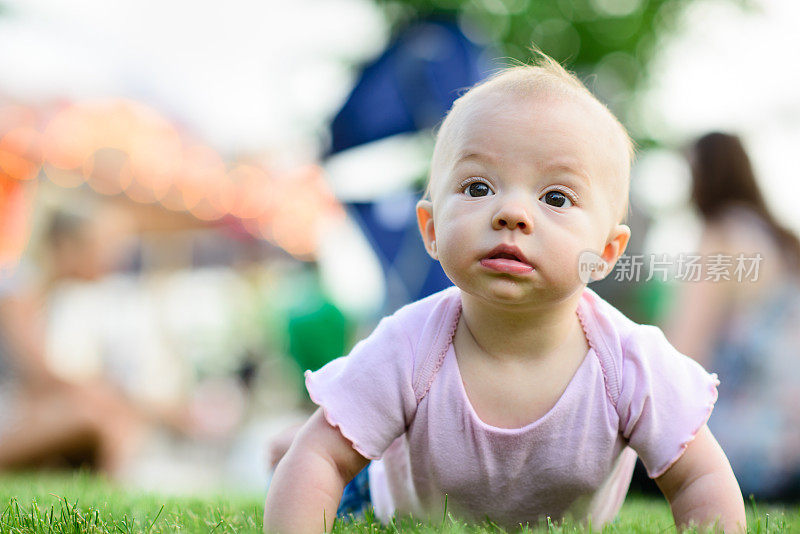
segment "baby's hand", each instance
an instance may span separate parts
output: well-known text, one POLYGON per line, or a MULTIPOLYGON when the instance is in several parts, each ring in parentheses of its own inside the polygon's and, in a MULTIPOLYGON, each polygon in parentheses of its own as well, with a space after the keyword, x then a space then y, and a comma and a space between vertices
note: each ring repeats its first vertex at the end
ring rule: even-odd
POLYGON ((725 533, 746 532, 746 521, 742 494, 726 456, 708 428, 704 426, 690 443, 679 459, 661 476, 655 480, 671 506, 676 525, 680 530, 692 523, 705 528, 715 525, 715 532, 723 529, 725 533))

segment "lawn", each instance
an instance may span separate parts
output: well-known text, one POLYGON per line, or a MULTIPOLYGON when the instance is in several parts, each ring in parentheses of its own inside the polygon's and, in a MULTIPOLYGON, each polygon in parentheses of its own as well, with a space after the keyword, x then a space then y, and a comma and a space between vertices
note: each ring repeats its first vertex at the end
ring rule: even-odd
MULTIPOLYGON (((0 475, 0 533, 155 533, 160 532, 247 533, 262 532, 263 495, 212 495, 192 497, 174 497, 139 492, 115 485, 99 477, 85 473, 69 474, 28 474, 0 475)), ((628 533, 675 532, 668 506, 660 499, 630 495, 615 523, 606 527, 604 533, 628 533)), ((469 526, 449 519, 424 526, 405 519, 384 527, 373 521, 362 521, 347 525, 337 522, 333 531, 341 533, 390 533, 401 532, 424 533, 494 533, 503 531, 491 525, 469 526)), ((757 533, 800 532, 800 505, 781 507, 755 503, 751 500, 747 505, 749 532, 757 533)), ((546 523, 524 532, 585 532, 584 528, 574 524, 550 525, 546 523)))

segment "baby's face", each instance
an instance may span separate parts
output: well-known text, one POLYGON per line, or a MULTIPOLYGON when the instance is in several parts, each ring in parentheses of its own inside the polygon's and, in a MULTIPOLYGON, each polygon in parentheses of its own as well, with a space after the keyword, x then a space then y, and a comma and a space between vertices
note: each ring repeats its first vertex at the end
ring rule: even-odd
POLYGON ((616 223, 627 192, 627 161, 621 137, 613 122, 595 104, 577 97, 556 96, 520 97, 497 92, 477 96, 460 109, 438 149, 432 174, 431 201, 421 201, 418 207, 420 228, 429 251, 438 259, 449 278, 465 292, 501 302, 542 302, 543 298, 561 300, 584 286, 579 276, 579 256, 586 250, 595 252, 612 265, 624 250, 629 236, 628 227, 616 223))

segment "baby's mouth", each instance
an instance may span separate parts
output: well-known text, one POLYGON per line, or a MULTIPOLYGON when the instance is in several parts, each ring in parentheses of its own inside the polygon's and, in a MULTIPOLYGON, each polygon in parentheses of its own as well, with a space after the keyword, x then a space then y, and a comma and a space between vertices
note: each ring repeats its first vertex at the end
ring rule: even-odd
POLYGON ((506 253, 500 253, 492 256, 488 259, 506 259, 518 261, 525 263, 519 258, 514 254, 506 253))
POLYGON ((510 274, 524 274, 533 271, 533 267, 519 250, 515 247, 505 245, 501 245, 493 250, 480 262, 482 266, 494 271, 510 274))

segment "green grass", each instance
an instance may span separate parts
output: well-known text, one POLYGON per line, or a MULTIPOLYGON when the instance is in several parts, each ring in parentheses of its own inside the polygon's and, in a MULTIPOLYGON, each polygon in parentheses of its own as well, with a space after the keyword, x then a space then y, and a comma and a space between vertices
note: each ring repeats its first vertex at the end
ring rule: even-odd
MULTIPOLYGON (((264 495, 214 495, 191 497, 174 497, 145 493, 115 485, 104 479, 87 473, 61 474, 0 474, 0 533, 158 533, 162 532, 211 533, 261 533, 264 495)), ((626 502, 616 521, 603 529, 603 533, 638 533, 675 532, 668 506, 664 500, 631 495, 626 502)), ((334 533, 469 533, 480 534, 505 532, 490 524, 471 526, 447 517, 439 521, 421 524, 409 519, 398 520, 385 527, 370 519, 348 524, 337 521, 334 526, 334 533)), ((749 532, 761 534, 800 532, 800 506, 778 507, 756 503, 751 500, 747 505, 749 532)), ((525 529, 521 532, 583 533, 587 530, 576 523, 566 522, 562 525, 549 524, 545 521, 535 528, 525 529)))

